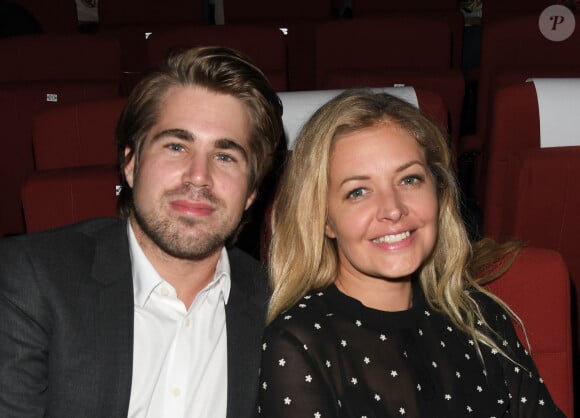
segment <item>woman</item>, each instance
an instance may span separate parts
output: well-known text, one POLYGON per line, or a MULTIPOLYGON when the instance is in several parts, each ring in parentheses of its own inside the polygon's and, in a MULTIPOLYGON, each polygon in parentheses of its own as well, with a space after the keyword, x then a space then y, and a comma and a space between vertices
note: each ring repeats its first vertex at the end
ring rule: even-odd
POLYGON ((538 375, 534 362, 517 339, 511 320, 513 313, 498 299, 484 290, 474 279, 473 271, 486 270, 490 279, 504 272, 519 246, 514 242, 500 246, 487 240, 472 249, 458 210, 458 192, 444 135, 418 110, 393 96, 362 91, 344 92, 318 110, 304 127, 298 139, 273 209, 273 236, 270 249, 270 271, 274 289, 269 312, 270 323, 264 338, 259 411, 265 417, 444 417, 563 416, 554 403, 538 375), (499 268, 497 260, 509 261, 499 268))

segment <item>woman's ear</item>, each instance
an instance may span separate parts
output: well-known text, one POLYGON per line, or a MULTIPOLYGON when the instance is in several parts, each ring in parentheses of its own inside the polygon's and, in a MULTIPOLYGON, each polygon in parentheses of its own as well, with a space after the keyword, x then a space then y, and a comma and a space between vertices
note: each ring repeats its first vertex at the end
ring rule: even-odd
POLYGON ((328 221, 327 221, 325 225, 325 234, 328 238, 332 239, 336 238, 336 235, 334 230, 328 221))

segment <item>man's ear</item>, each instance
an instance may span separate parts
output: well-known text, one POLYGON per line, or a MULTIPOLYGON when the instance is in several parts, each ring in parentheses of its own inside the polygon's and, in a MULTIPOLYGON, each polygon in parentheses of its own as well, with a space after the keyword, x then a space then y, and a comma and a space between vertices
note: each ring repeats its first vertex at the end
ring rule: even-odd
MULTIPOLYGON (((133 189, 134 179, 135 156, 134 152, 131 156, 130 160, 126 162, 123 168, 125 178, 128 184, 133 189)), ((130 154, 131 150, 129 147, 125 147, 125 159, 126 161, 128 155, 130 154)))
POLYGON ((325 225, 325 234, 328 238, 332 239, 336 238, 336 234, 334 230, 328 221, 328 219, 325 225))
POLYGON ((257 194, 257 190, 255 189, 248 195, 245 206, 245 210, 246 210, 252 205, 256 198, 257 194))

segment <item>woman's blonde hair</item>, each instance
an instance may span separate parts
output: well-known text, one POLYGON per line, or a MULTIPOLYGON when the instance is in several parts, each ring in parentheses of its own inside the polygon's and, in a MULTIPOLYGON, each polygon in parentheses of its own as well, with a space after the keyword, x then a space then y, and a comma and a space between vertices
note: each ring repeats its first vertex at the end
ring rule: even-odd
MULTIPOLYGON (((386 121, 398 125, 414 137, 424 151, 427 164, 436 185, 438 201, 438 234, 433 251, 417 272, 426 299, 432 308, 443 313, 459 328, 483 344, 499 349, 491 338, 476 329, 475 322, 482 319, 478 305, 467 290, 474 289, 487 293, 474 278, 476 273, 485 270, 487 282, 498 276, 508 267, 510 256, 504 267, 490 269, 486 267, 514 252, 520 246, 516 242, 499 246, 490 240, 482 241, 476 248, 471 245, 459 210, 459 191, 452 164, 452 158, 445 135, 421 111, 406 102, 385 93, 375 93, 365 90, 351 90, 343 93, 322 106, 310 119, 300 132, 280 186, 272 211, 272 236, 269 255, 269 269, 273 290, 268 316, 269 322, 311 291, 324 288, 334 282, 338 271, 338 258, 335 240, 326 237, 327 207, 329 164, 334 144, 339 137, 386 121)), ((497 298, 490 295, 504 306, 497 298)))

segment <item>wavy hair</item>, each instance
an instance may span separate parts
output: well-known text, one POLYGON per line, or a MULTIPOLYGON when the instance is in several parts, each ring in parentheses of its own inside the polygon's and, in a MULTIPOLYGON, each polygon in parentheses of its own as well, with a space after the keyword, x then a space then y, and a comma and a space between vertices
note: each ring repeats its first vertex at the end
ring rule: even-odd
POLYGON ((505 271, 519 248, 518 242, 498 245, 488 239, 476 247, 471 246, 459 209, 459 191, 452 164, 452 158, 445 136, 427 116, 410 104, 391 95, 363 90, 351 90, 343 93, 322 106, 309 120, 300 132, 280 186, 272 211, 272 236, 269 255, 269 269, 273 290, 268 315, 269 322, 311 291, 324 288, 334 282, 338 272, 338 256, 336 242, 325 235, 330 157, 337 138, 386 121, 396 124, 410 134, 424 151, 428 168, 436 185, 438 204, 438 235, 432 252, 416 272, 428 303, 434 309, 443 313, 459 328, 479 342, 503 352, 488 335, 477 330, 475 326, 476 321, 483 319, 476 302, 471 296, 469 290, 475 289, 487 294, 503 306, 510 314, 515 315, 504 303, 481 287, 474 277, 474 270, 481 271, 498 260, 506 260, 498 268, 486 270, 486 280, 490 281, 505 271))

